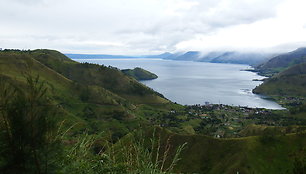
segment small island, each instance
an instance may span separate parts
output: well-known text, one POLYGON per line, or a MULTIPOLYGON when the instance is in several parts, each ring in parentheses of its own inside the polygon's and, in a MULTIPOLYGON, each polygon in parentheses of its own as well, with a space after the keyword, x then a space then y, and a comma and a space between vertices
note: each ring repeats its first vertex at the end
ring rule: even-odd
POLYGON ((157 78, 159 77, 155 74, 141 68, 137 67, 133 69, 125 69, 121 70, 123 73, 129 76, 134 78, 139 81, 140 80, 152 80, 157 78))

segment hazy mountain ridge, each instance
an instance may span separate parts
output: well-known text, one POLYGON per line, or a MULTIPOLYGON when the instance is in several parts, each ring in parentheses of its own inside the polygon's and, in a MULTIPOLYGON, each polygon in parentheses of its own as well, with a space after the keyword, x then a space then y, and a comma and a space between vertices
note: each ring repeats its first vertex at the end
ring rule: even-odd
POLYGON ((269 75, 270 76, 274 74, 282 71, 294 65, 300 64, 302 63, 306 63, 306 47, 302 47, 295 50, 294 51, 282 54, 279 55, 272 58, 268 61, 262 64, 255 68, 259 71, 259 72, 265 75, 269 75))
POLYGON ((192 61, 196 61, 200 58, 201 54, 201 52, 195 51, 190 51, 186 52, 185 53, 183 52, 175 53, 165 58, 165 59, 176 60, 192 61))
POLYGON ((210 62, 217 63, 226 63, 245 64, 252 65, 254 66, 258 64, 262 63, 266 61, 270 58, 272 54, 270 53, 265 53, 267 54, 261 53, 252 53, 234 52, 226 52, 216 57, 210 62))
MULTIPOLYGON (((166 59, 173 60, 194 61, 206 62, 217 63, 225 63, 242 64, 246 64, 255 66, 264 62, 268 60, 274 54, 270 53, 265 53, 245 52, 227 51, 223 52, 221 51, 217 52, 213 52, 203 53, 199 51, 190 51, 186 52, 182 52, 171 54, 167 54, 168 56, 163 58, 166 59)), ((159 56, 154 56, 157 57, 159 56)))
POLYGON ((111 59, 120 58, 157 58, 169 60, 190 61, 210 62, 215 63, 222 63, 245 64, 252 65, 254 66, 262 63, 268 60, 273 54, 268 53, 238 52, 233 51, 221 52, 223 51, 217 52, 213 52, 203 53, 199 51, 190 51, 186 52, 182 52, 172 53, 166 52, 162 54, 156 55, 146 55, 132 56, 118 55, 96 54, 98 55, 90 54, 66 54, 69 58, 74 59, 102 59, 107 58, 111 59))
POLYGON ((116 55, 100 54, 64 54, 68 57, 72 59, 93 59, 108 58, 135 58, 134 56, 128 56, 120 55, 116 55))

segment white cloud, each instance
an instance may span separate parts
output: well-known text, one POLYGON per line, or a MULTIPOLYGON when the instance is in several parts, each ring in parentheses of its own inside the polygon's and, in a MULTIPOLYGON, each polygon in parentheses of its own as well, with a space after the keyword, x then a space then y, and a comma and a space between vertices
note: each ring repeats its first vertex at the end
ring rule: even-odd
POLYGON ((277 7, 276 16, 271 18, 264 19, 248 24, 242 24, 218 29, 209 34, 197 34, 194 38, 180 42, 175 46, 179 50, 183 50, 194 49, 206 51, 221 49, 236 50, 238 49, 243 50, 259 50, 257 49, 265 50, 270 49, 274 51, 279 45, 282 50, 289 50, 293 47, 306 45, 306 32, 305 28, 306 20, 306 11, 302 8, 306 6, 306 2, 301 0, 296 0, 294 1, 286 1, 278 6, 277 7))
POLYGON ((6 6, 0 6, 1 23, 0 28, 0 47, 9 48, 51 48, 66 52, 85 53, 132 54, 141 54, 160 53, 165 51, 223 49, 251 49, 258 48, 262 49, 282 45, 282 49, 292 44, 296 46, 306 41, 305 32, 306 23, 304 18, 306 14, 303 8, 306 4, 301 0, 211 0, 113 0, 109 1, 101 0, 0 0, 6 6))
POLYGON ((199 2, 195 1, 191 1, 177 0, 170 0, 169 2, 168 0, 168 4, 167 8, 164 13, 167 15, 174 16, 182 16, 187 13, 193 7, 199 5, 199 2))

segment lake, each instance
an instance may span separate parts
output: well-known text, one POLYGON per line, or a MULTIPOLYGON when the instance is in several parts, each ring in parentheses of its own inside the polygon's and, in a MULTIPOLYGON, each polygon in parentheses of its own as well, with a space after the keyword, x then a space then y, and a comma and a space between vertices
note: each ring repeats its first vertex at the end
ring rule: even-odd
POLYGON ((283 109, 280 105, 270 100, 267 100, 258 95, 252 93, 252 89, 261 84, 261 81, 253 81, 253 79, 261 79, 265 77, 260 76, 255 73, 241 70, 250 68, 250 66, 233 64, 210 63, 186 61, 177 61, 158 59, 137 58, 133 59, 75 59, 75 61, 92 63, 116 67, 120 69, 123 69, 139 67, 143 68, 158 75, 158 78, 154 80, 142 81, 140 82, 162 94, 167 98, 174 102, 185 105, 200 104, 207 102, 214 104, 223 104, 239 106, 246 106, 254 108, 283 109))

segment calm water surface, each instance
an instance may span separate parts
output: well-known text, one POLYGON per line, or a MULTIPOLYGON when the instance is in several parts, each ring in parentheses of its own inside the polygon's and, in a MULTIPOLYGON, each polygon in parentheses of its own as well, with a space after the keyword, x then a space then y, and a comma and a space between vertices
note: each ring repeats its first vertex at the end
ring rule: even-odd
POLYGON ((251 67, 244 65, 211 63, 184 61, 176 61, 157 59, 74 59, 79 62, 86 62, 113 66, 122 69, 140 67, 150 71, 158 75, 158 79, 146 81, 140 81, 144 84, 163 94, 164 96, 172 101, 182 104, 204 104, 206 101, 214 104, 222 104, 263 108, 274 109, 284 109, 279 105, 272 101, 261 98, 260 96, 252 93, 252 89, 253 89, 263 82, 257 81, 251 81, 254 79, 261 79, 265 77, 260 76, 255 73, 241 70, 246 69, 251 67))

